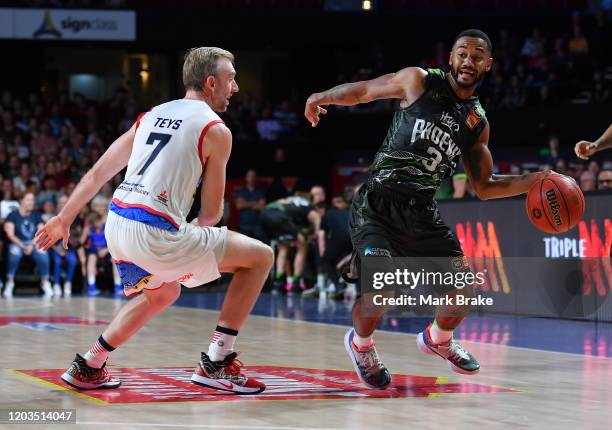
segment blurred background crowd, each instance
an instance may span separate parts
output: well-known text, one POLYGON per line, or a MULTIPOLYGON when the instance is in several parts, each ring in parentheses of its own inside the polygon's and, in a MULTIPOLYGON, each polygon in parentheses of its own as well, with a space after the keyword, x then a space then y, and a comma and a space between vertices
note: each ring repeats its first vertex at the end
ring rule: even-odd
MULTIPOLYGON (((410 64, 402 63, 396 44, 392 56, 384 44, 371 44, 352 51, 335 48, 324 54, 326 70, 310 84, 295 71, 296 79, 286 78, 281 85, 250 91, 247 83, 233 100, 223 118, 233 133, 234 141, 224 223, 253 237, 276 242, 283 254, 273 276, 277 290, 317 294, 323 284, 333 292, 342 288, 337 269, 351 249, 345 222, 354 188, 364 181, 370 159, 382 140, 396 101, 382 101, 350 108, 333 108, 324 121, 317 136, 301 115, 307 94, 345 82, 369 79, 408 65, 446 69, 451 39, 438 40, 433 30, 418 41, 421 57, 409 56, 410 64), (305 207, 302 224, 293 231, 275 231, 274 223, 266 218, 266 210, 277 204, 305 207), (362 135, 358 124, 373 124, 369 135, 362 135)), ((118 276, 105 244, 104 229, 107 207, 116 186, 122 182, 121 174, 105 185, 73 226, 68 251, 60 246, 41 254, 30 245, 37 227, 60 210, 78 182, 116 137, 131 127, 139 114, 164 99, 144 96, 133 80, 127 79, 104 97, 92 97, 71 89, 59 80, 40 75, 22 86, 5 80, 0 96, 0 239, 1 279, 4 297, 12 296, 16 283, 39 285, 46 296, 70 295, 74 289, 94 296, 104 291, 121 294, 118 276)), ((612 112, 612 28, 609 9, 589 7, 588 2, 579 2, 582 9, 564 9, 552 30, 533 25, 521 30, 497 28, 491 31, 495 63, 478 92, 492 126, 491 144, 496 172, 517 174, 548 168, 575 178, 584 192, 605 192, 612 189, 612 154, 603 154, 587 162, 578 160, 572 152, 577 136, 592 141, 597 135, 580 133, 585 120, 577 119, 572 112, 612 112), (574 125, 554 121, 561 106, 575 121, 574 125), (530 128, 521 118, 526 116, 549 115, 530 128), (496 120, 507 125, 497 137, 496 120), (517 132, 516 146, 506 130, 517 132), (574 135, 567 135, 567 127, 574 128, 574 135)), ((476 198, 461 168, 444 183, 437 196, 439 200, 476 198)), ((132 3, 123 1, 87 2, 19 1, 12 6, 29 7, 129 7, 132 3)), ((237 55, 238 83, 241 84, 241 56, 237 55)), ((142 69, 138 75, 145 80, 150 69, 142 69)), ((229 9, 234 5, 230 0, 223 5, 229 9)), ((287 73, 276 69, 274 77, 287 73)), ((317 63, 314 52, 308 61, 317 63)), ((266 81, 265 73, 257 78, 266 81)))

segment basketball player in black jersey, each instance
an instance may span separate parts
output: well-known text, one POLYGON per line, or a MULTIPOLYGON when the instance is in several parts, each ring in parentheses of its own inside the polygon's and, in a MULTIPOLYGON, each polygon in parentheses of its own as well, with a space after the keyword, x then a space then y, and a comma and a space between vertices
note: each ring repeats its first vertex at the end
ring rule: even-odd
MULTIPOLYGON (((514 196, 527 192, 530 186, 551 172, 539 172, 522 175, 494 175, 492 158, 488 147, 489 125, 475 92, 479 83, 492 66, 492 47, 489 37, 480 30, 465 30, 455 39, 449 59, 450 71, 411 67, 367 81, 344 84, 310 96, 306 102, 305 115, 313 127, 317 125, 322 114, 326 114, 325 104, 348 106, 392 98, 401 100, 387 135, 370 168, 368 181, 353 199, 349 224, 354 250, 355 275, 364 259, 375 257, 447 257, 455 270, 470 270, 455 234, 443 222, 433 197, 441 182, 451 175, 461 156, 467 174, 480 200, 514 196)), ((372 308, 361 296, 353 308, 353 328, 345 335, 345 346, 361 381, 371 388, 385 388, 392 378, 378 356, 374 345, 373 333, 386 308, 380 306, 372 308)), ((469 311, 469 306, 438 306, 434 320, 417 338, 419 348, 425 353, 442 357, 456 373, 477 374, 480 366, 476 359, 453 339, 452 333, 469 311)), ((449 296, 460 294, 469 297, 474 293, 470 287, 446 292, 449 296)))

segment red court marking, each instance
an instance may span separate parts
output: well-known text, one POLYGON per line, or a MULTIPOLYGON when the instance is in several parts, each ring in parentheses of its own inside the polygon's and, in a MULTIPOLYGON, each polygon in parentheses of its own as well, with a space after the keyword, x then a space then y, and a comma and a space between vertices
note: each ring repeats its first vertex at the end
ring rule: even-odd
MULTIPOLYGON (((194 368, 111 368, 110 373, 122 380, 121 388, 110 390, 96 390, 80 391, 81 394, 112 404, 160 402, 212 401, 245 400, 293 400, 367 398, 399 398, 436 396, 440 394, 464 393, 486 393, 517 392, 517 390, 471 383, 435 383, 439 378, 413 375, 393 375, 393 385, 386 390, 374 390, 363 387, 352 371, 346 371, 268 366, 253 366, 248 368, 247 374, 258 378, 266 384, 267 388, 263 393, 256 395, 237 395, 199 386, 189 382, 194 368)), ((59 379, 65 369, 34 369, 16 371, 75 391, 77 391, 59 379)))
POLYGON ((8 325, 12 323, 44 323, 67 324, 83 325, 104 326, 109 324, 105 321, 82 319, 84 318, 69 316, 10 316, 8 317, 0 317, 0 326, 8 325))

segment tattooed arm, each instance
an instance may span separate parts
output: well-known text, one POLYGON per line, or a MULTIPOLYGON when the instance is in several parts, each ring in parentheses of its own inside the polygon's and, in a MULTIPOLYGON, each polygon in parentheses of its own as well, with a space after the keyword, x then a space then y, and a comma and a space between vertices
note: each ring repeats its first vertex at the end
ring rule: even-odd
POLYGON ((463 161, 467 175, 476 193, 481 200, 514 196, 522 194, 528 191, 531 186, 537 181, 552 173, 551 171, 536 172, 520 175, 493 175, 493 162, 491 154, 488 147, 489 133, 489 126, 488 123, 482 132, 477 143, 472 146, 469 151, 463 154, 463 161))
POLYGON ((424 82, 427 72, 417 67, 408 67, 397 72, 384 75, 371 80, 343 84, 320 93, 314 93, 307 100, 304 114, 314 128, 318 123, 320 114, 326 114, 327 110, 320 106, 324 105, 335 105, 350 106, 369 102, 381 99, 402 99, 404 104, 411 104, 424 92, 424 82))

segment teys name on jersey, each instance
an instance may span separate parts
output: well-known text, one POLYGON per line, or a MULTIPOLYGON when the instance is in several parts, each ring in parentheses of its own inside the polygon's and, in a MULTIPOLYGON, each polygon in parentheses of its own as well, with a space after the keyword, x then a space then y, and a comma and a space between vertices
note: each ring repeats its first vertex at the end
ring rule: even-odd
POLYGON ((438 146, 442 152, 446 153, 449 159, 453 159, 462 152, 460 149, 454 142, 450 134, 440 128, 434 123, 421 119, 416 119, 412 134, 411 141, 412 144, 418 139, 428 140, 438 146))
POLYGON ((157 117, 154 125, 155 127, 166 128, 171 128, 175 130, 177 130, 180 126, 182 122, 182 120, 176 120, 164 118, 161 118, 157 117))

